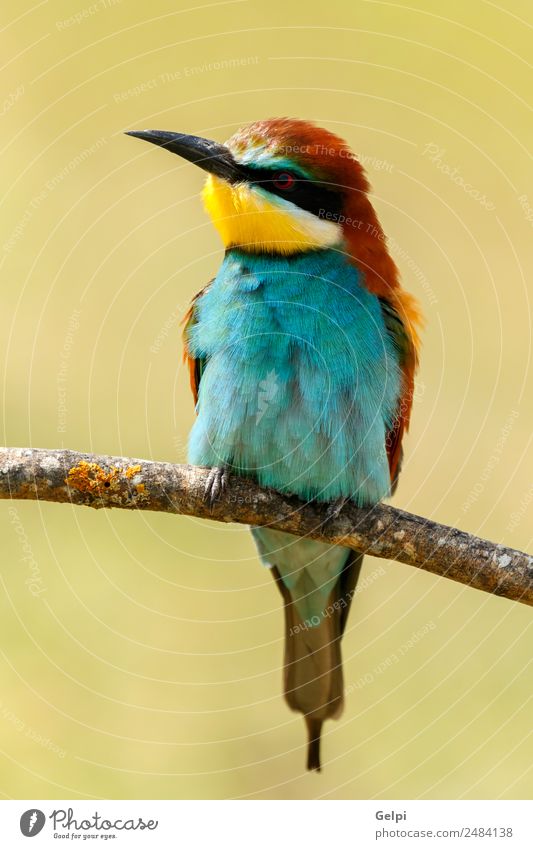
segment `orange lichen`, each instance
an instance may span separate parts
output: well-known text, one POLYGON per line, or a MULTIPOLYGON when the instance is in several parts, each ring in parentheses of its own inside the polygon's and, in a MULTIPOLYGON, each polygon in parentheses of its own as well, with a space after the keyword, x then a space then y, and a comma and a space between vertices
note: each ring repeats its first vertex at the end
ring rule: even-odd
POLYGON ((73 488, 81 492, 92 494, 100 494, 103 488, 116 488, 121 470, 116 467, 111 467, 110 471, 105 471, 102 467, 95 463, 91 463, 84 461, 80 461, 76 466, 72 467, 69 471, 65 482, 73 488))
POLYGON ((145 496, 145 484, 134 482, 134 491, 131 490, 130 483, 141 470, 141 465, 136 465, 125 468, 112 466, 107 470, 96 463, 81 461, 69 470, 65 483, 70 487, 82 493, 95 497, 105 496, 107 500, 116 503, 125 503, 133 496, 145 496))

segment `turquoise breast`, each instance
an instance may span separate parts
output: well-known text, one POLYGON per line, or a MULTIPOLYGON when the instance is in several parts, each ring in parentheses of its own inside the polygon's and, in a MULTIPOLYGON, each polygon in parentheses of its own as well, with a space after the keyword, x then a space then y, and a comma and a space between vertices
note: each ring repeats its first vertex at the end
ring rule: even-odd
POLYGON ((190 436, 189 461, 199 465, 228 465, 235 473, 256 478, 262 485, 323 502, 346 496, 359 505, 374 503, 389 494, 390 483, 385 444, 386 431, 392 424, 399 400, 400 376, 397 352, 386 330, 378 298, 364 287, 358 270, 337 250, 312 251, 292 257, 255 256, 232 249, 227 253, 216 279, 196 303, 194 324, 189 331, 190 353, 206 362, 199 389, 198 416, 190 436))

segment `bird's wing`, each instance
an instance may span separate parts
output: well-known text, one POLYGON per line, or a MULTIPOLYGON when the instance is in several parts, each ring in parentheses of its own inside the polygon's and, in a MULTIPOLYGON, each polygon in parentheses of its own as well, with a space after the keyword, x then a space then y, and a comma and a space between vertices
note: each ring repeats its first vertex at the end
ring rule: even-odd
POLYGON ((189 343, 189 334, 191 329, 197 321, 196 311, 198 300, 204 295, 211 285, 214 280, 210 280, 194 297, 189 308, 182 321, 183 326, 183 344, 184 348, 183 359, 188 365, 191 389, 194 397, 195 404, 197 404, 200 381, 207 362, 207 358, 198 358, 191 354, 189 343))
POLYGON ((413 299, 403 292, 393 300, 381 297, 380 302, 387 331, 392 339, 398 355, 402 376, 401 393, 393 421, 386 435, 386 447, 389 465, 391 482, 391 492, 394 493, 397 484, 402 462, 402 439, 409 425, 414 392, 414 377, 418 362, 418 337, 415 324, 420 323, 420 315, 413 299))

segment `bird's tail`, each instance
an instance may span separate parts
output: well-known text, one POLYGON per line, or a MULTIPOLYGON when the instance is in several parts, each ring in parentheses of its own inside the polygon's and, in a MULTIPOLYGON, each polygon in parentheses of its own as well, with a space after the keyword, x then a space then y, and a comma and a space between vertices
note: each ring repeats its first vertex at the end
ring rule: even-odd
POLYGON ((321 616, 314 616, 309 620, 302 621, 302 616, 298 609, 295 588, 289 591, 275 567, 272 571, 284 600, 285 613, 284 691, 286 700, 290 708, 303 714, 307 725, 308 739, 307 769, 320 771, 320 742, 323 722, 329 718, 338 718, 343 710, 344 692, 341 650, 341 641, 351 600, 361 566, 362 556, 351 552, 343 569, 331 592, 327 603, 321 616))

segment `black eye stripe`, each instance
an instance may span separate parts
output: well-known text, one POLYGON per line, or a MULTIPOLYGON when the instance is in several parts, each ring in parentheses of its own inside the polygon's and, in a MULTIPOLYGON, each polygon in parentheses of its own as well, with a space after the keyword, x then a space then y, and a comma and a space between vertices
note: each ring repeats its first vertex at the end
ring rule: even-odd
POLYGON ((248 181, 271 193, 289 200, 301 208, 314 214, 323 218, 326 211, 335 214, 341 213, 343 203, 343 196, 342 191, 329 184, 305 178, 299 174, 288 170, 248 167, 244 169, 248 181), (294 182, 287 188, 277 181, 282 177, 292 177, 294 182))

